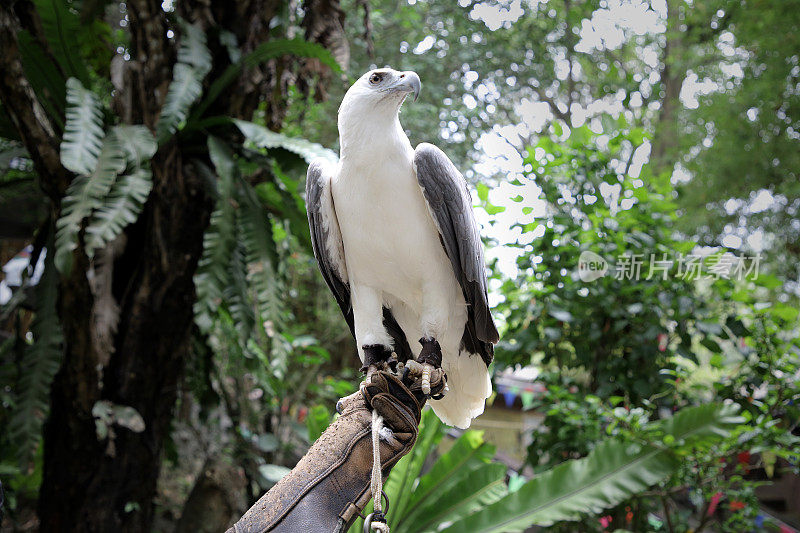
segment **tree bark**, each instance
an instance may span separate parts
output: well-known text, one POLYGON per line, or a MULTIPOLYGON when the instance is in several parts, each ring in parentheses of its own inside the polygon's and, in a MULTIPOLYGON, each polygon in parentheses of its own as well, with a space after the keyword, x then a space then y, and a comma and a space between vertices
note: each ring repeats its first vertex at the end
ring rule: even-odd
POLYGON ((683 54, 683 45, 679 31, 680 18, 679 13, 679 6, 676 0, 667 0, 667 25, 660 78, 662 86, 661 106, 652 144, 650 160, 656 173, 671 171, 674 165, 679 145, 678 138, 678 114, 680 106, 680 93, 686 72, 685 66, 679 63, 683 54))
MULTIPOLYGON (((63 362, 51 390, 51 409, 44 431, 44 464, 39 506, 41 532, 149 531, 154 516, 153 504, 163 448, 189 348, 195 296, 193 277, 202 251, 203 237, 213 206, 194 161, 210 166, 204 136, 164 143, 151 162, 153 189, 139 219, 105 250, 110 262, 104 266, 90 262, 79 246, 74 255, 71 275, 60 280, 58 308, 65 341, 63 362), (146 423, 140 433, 115 425, 113 438, 99 440, 93 410, 99 401, 133 407, 146 423), (110 343, 97 336, 96 301, 111 295, 119 308, 119 323, 110 343), (110 269, 111 283, 104 289, 91 285, 90 276, 100 268, 110 269)), ((38 39, 36 10, 27 10, 23 23, 8 2, 0 5, 0 97, 34 162, 55 217, 72 175, 60 164, 60 138, 25 77, 16 35, 23 26, 38 39)), ((159 0, 131 0, 126 3, 131 36, 130 59, 126 63, 112 106, 124 122, 155 128, 171 77, 176 54, 174 42, 167 37, 168 22, 159 0)), ((270 35, 270 23, 281 6, 276 0, 244 0, 232 8, 186 0, 177 7, 182 18, 208 29, 225 29, 236 35, 243 53, 248 53, 270 35)), ((266 94, 268 123, 277 128, 285 113, 285 94, 280 83, 292 61, 283 57, 244 73, 214 105, 213 113, 249 120, 266 94)), ((208 80, 231 64, 228 52, 208 39, 214 65, 208 80)), ((339 9, 337 0, 321 3, 328 9, 339 9)))

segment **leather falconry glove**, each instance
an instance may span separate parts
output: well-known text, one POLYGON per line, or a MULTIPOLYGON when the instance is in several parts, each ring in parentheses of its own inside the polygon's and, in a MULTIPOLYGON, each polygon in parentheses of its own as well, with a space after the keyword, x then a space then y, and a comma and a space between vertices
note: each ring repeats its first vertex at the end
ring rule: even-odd
MULTIPOLYGON (((255 503, 227 533, 261 533, 266 532, 293 533, 328 532, 345 533, 371 499, 370 482, 373 463, 371 407, 384 419, 384 428, 380 436, 380 454, 383 477, 387 476, 399 459, 411 450, 417 437, 422 408, 428 398, 421 392, 421 378, 410 380, 406 371, 405 383, 395 374, 384 371, 373 371, 361 385, 360 391, 340 400, 336 407, 340 415, 317 440, 292 471, 283 478, 255 503)), ((440 395, 445 386, 444 374, 437 368, 431 376, 431 396, 440 395)))

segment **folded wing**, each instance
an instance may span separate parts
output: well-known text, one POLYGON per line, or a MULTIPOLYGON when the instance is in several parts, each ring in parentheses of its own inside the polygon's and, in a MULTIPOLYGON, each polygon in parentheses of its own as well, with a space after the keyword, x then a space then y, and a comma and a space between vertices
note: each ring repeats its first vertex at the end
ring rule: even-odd
POLYGON ((493 358, 493 345, 500 339, 489 308, 483 248, 477 223, 472 210, 472 203, 465 179, 448 158, 439 148, 427 143, 422 143, 415 149, 414 168, 430 212, 438 228, 441 242, 451 263, 467 304, 468 318, 462 338, 462 349, 481 356, 488 367, 493 358))

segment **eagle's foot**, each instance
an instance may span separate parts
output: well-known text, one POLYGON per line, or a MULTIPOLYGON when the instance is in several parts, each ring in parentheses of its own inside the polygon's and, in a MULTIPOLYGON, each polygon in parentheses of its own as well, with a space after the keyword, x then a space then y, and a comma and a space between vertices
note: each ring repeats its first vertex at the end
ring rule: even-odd
MULTIPOLYGON (((441 371, 442 357, 441 347, 436 340, 423 337, 420 341, 422 348, 419 356, 414 360, 409 360, 406 364, 412 374, 417 375, 421 375, 421 391, 427 396, 431 396, 431 376, 436 370, 441 371)), ((444 388, 438 393, 442 395, 448 390, 445 382, 444 388)), ((442 375, 443 382, 447 378, 442 375)))
POLYGON ((364 358, 363 365, 360 371, 368 375, 377 370, 396 371, 397 363, 397 359, 394 355, 391 348, 380 344, 366 345, 362 347, 364 358))
POLYGON ((441 399, 448 390, 446 383, 446 376, 440 367, 438 368, 426 363, 421 363, 416 360, 410 359, 402 366, 402 381, 413 389, 417 386, 424 396, 434 399, 441 399))

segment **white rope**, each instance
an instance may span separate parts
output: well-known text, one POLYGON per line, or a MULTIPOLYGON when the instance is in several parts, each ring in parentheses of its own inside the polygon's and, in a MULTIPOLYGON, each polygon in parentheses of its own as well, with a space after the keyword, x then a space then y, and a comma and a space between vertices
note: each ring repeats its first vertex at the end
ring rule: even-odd
MULTIPOLYGON (((380 434, 383 427, 383 419, 374 408, 372 414, 372 436, 373 458, 373 465, 371 479, 371 490, 373 498, 373 502, 374 512, 382 514, 382 499, 383 488, 380 449, 380 434)), ((389 527, 387 523, 377 522, 372 522, 371 527, 373 531, 377 531, 381 533, 390 533, 389 527)))

